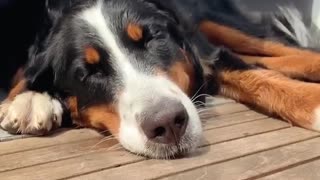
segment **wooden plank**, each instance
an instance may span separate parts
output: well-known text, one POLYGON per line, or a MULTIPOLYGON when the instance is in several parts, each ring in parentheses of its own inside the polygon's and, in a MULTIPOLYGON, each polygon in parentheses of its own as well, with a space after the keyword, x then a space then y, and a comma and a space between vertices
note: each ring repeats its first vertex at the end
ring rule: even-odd
MULTIPOLYGON (((52 146, 59 144, 62 144, 84 140, 100 137, 102 136, 94 130, 86 129, 81 129, 79 130, 71 130, 65 131, 61 130, 51 136, 38 137, 34 137, 25 139, 14 140, 16 141, 1 142, 0 147, 0 155, 4 155, 5 154, 18 152, 41 148, 52 146)), ((227 106, 222 106, 218 108, 212 109, 218 111, 220 116, 224 112, 231 112, 242 111, 248 108, 244 107, 246 106, 234 104, 227 106), (225 110, 225 108, 227 108, 227 110, 231 105, 232 110, 233 111, 225 110)))
POLYGON ((290 128, 282 130, 236 140, 198 149, 196 152, 186 158, 166 161, 167 160, 149 160, 117 168, 110 169, 89 174, 80 177, 76 177, 73 179, 93 179, 97 180, 102 179, 123 179, 125 174, 126 177, 130 177, 130 180, 139 179, 142 177, 146 179, 158 178, 174 174, 178 172, 186 171, 195 168, 241 157, 285 145, 305 140, 319 136, 319 134, 317 133, 298 128, 290 128))
POLYGON ((259 178, 262 180, 288 180, 286 179, 295 180, 319 180, 320 178, 320 170, 319 172, 320 166, 320 160, 316 160, 306 164, 292 168, 282 172, 280 172, 264 178, 259 178))
MULTIPOLYGON (((94 130, 86 129, 80 129, 78 130, 71 130, 63 131, 65 130, 60 130, 52 135, 50 136, 38 137, 34 137, 25 139, 21 139, 13 141, 1 142, 0 145, 0 155, 4 155, 5 154, 25 151, 34 149, 47 147, 52 146, 59 144, 62 144, 84 140, 100 137, 102 136, 94 130)), ((229 106, 222 106, 212 110, 217 110, 221 116, 223 112, 229 112, 242 111, 248 108, 244 107, 246 106, 234 104, 229 106), (225 108, 229 108, 231 106, 233 110, 234 111, 225 110, 225 108)))
POLYGON ((0 129, 0 143, 7 141, 15 140, 17 139, 21 139, 31 137, 27 135, 13 135, 2 129, 0 129))
POLYGON ((217 128, 220 128, 233 125, 238 124, 244 123, 261 119, 264 119, 268 117, 264 115, 256 112, 254 111, 245 111, 243 112, 236 113, 232 114, 229 114, 221 116, 211 117, 207 120, 205 120, 204 127, 205 131, 206 130, 217 128))
POLYGON ((241 104, 235 103, 230 103, 226 104, 212 107, 205 107, 204 109, 200 109, 199 111, 199 115, 201 118, 203 123, 205 123, 217 117, 222 116, 233 114, 241 112, 245 112, 251 110, 246 106, 241 104))
MULTIPOLYGON (((260 153, 255 154, 241 158, 219 164, 215 164, 179 174, 163 179, 170 180, 177 180, 196 179, 200 177, 204 180, 206 179, 210 180, 214 177, 215 180, 236 179, 255 179, 258 175, 269 174, 276 171, 280 169, 285 169, 296 164, 314 159, 315 158, 320 157, 320 138, 317 138, 306 141, 282 147, 268 151, 260 153)), ((275 179, 280 179, 278 178, 272 178, 275 179)))
POLYGON ((0 171, 1 172, 21 168, 50 162, 79 156, 84 155, 101 150, 105 150, 118 143, 117 141, 113 140, 109 141, 99 144, 101 141, 101 139, 93 139, 75 143, 71 143, 62 145, 38 149, 32 151, 28 151, 11 154, 5 155, 0 156, 0 171))
MULTIPOLYGON (((100 152, 95 153, 75 158, 70 159, 37 166, 30 167, 8 172, 2 174, 6 176, 14 179, 20 177, 39 177, 43 178, 47 176, 53 177, 56 179, 78 175, 82 173, 90 172, 99 169, 103 169, 110 168, 116 166, 123 165, 137 161, 143 160, 143 158, 141 157, 131 155, 121 152, 112 153, 100 152), (100 163, 101 159, 109 158, 107 163, 106 161, 101 162, 100 163), (81 169, 74 168, 80 164, 83 165, 81 169), (123 154, 119 159, 117 154, 123 154), (121 157, 126 155, 126 158, 121 157), (70 171, 71 168, 74 171, 70 171), (63 167, 64 169, 60 168, 63 167)), ((226 128, 222 128, 217 131, 215 130, 208 131, 205 135, 208 137, 205 143, 216 143, 233 139, 233 138, 242 137, 256 133, 266 132, 272 130, 288 127, 286 123, 279 121, 269 122, 270 120, 266 119, 260 121, 243 124, 226 128)))
POLYGON ((234 103, 235 101, 231 99, 222 97, 207 97, 206 100, 206 105, 208 106, 212 106, 221 105, 229 103, 234 103))
POLYGON ((42 180, 57 179, 61 179, 78 175, 89 172, 97 171, 101 169, 106 169, 120 166, 125 164, 132 163, 140 161, 144 159, 143 157, 131 154, 124 151, 106 151, 104 152, 99 152, 88 154, 78 158, 74 158, 40 165, 16 170, 12 171, 2 172, 0 176, 6 180, 42 180))
POLYGON ((236 103, 228 103, 226 104, 217 106, 209 107, 205 108, 207 109, 200 111, 203 113, 200 113, 210 117, 215 116, 220 116, 228 114, 230 114, 247 111, 250 110, 248 107, 242 104, 236 103))
POLYGON ((87 129, 76 129, 74 130, 61 130, 58 132, 53 134, 53 135, 41 137, 34 137, 25 139, 21 139, 13 141, 3 142, 0 143, 0 156, 6 154, 20 152, 35 149, 47 147, 57 145, 76 142, 96 138, 102 138, 102 135, 97 132, 93 130, 87 129))
POLYGON ((232 140, 246 137, 262 133, 273 131, 290 127, 290 125, 289 124, 279 120, 271 119, 262 119, 264 120, 260 120, 246 123, 230 126, 223 128, 209 130, 204 132, 204 137, 207 137, 206 138, 202 144, 207 145, 219 143, 232 140))

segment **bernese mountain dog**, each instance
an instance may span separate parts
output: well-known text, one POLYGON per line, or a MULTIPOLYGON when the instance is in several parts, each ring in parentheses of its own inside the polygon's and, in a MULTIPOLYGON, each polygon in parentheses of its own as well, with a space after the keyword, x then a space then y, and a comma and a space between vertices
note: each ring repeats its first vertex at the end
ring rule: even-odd
POLYGON ((314 38, 294 8, 280 7, 280 14, 262 14, 255 16, 240 10, 232 0, 32 0, 1 1, 0 7, 2 51, 1 62, 1 88, 8 90, 8 97, 1 103, 0 112, 1 127, 8 132, 37 135, 45 135, 66 123, 109 132, 116 137, 122 146, 130 152, 153 158, 169 158, 188 153, 197 147, 202 137, 202 125, 199 113, 206 95, 222 95, 255 107, 270 115, 275 115, 296 125, 316 131, 320 131, 320 87, 317 83, 320 79, 320 56, 316 45, 312 44, 314 38))

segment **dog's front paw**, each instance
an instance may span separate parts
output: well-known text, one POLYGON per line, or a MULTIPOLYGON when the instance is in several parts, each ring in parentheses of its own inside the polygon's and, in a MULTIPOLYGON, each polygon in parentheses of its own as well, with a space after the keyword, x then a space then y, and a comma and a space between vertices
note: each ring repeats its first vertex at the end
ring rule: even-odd
POLYGON ((7 101, 3 102, 0 106, 0 125, 2 128, 10 133, 17 134, 19 133, 24 134, 39 135, 43 135, 47 133, 53 129, 61 126, 63 109, 59 101, 52 98, 46 93, 42 94, 30 91, 14 97, 16 98, 12 101, 7 101))

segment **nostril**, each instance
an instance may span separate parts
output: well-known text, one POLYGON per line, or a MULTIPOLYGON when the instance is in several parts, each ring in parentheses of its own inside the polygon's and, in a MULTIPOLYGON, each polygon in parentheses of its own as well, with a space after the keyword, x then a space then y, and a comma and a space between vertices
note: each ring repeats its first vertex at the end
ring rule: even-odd
POLYGON ((156 143, 169 144, 178 143, 184 135, 186 131, 188 124, 189 119, 189 115, 183 104, 179 103, 181 102, 167 100, 169 101, 164 101, 158 104, 147 111, 143 113, 143 120, 141 123, 141 127, 148 140, 156 143))
POLYGON ((154 132, 154 138, 159 137, 161 137, 165 135, 166 131, 167 130, 163 127, 159 127, 155 129, 154 132))
POLYGON ((177 128, 183 128, 185 125, 188 119, 188 116, 186 112, 182 112, 184 113, 181 113, 177 116, 176 117, 174 123, 177 128))

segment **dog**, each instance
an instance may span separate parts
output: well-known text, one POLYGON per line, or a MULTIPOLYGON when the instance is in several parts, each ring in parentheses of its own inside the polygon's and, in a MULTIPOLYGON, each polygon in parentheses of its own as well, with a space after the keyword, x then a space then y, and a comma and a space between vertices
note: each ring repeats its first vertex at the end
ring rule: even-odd
POLYGON ((3 6, 7 10, 0 13, 6 24, 1 33, 5 40, 4 52, 1 79, 9 94, 1 104, 0 113, 1 127, 11 133, 29 134, 43 136, 62 126, 63 122, 70 120, 78 126, 109 132, 118 139, 121 145, 130 152, 152 158, 170 158, 184 155, 194 151, 201 141, 203 127, 198 110, 205 101, 205 95, 222 95, 255 107, 268 114, 276 115, 301 127, 317 131, 320 131, 320 86, 316 82, 320 80, 320 55, 316 47, 311 43, 314 38, 295 10, 283 8, 280 15, 270 14, 253 17, 237 8, 232 0, 175 0, 169 1, 153 0, 37 0, 30 2, 17 0, 3 6))

